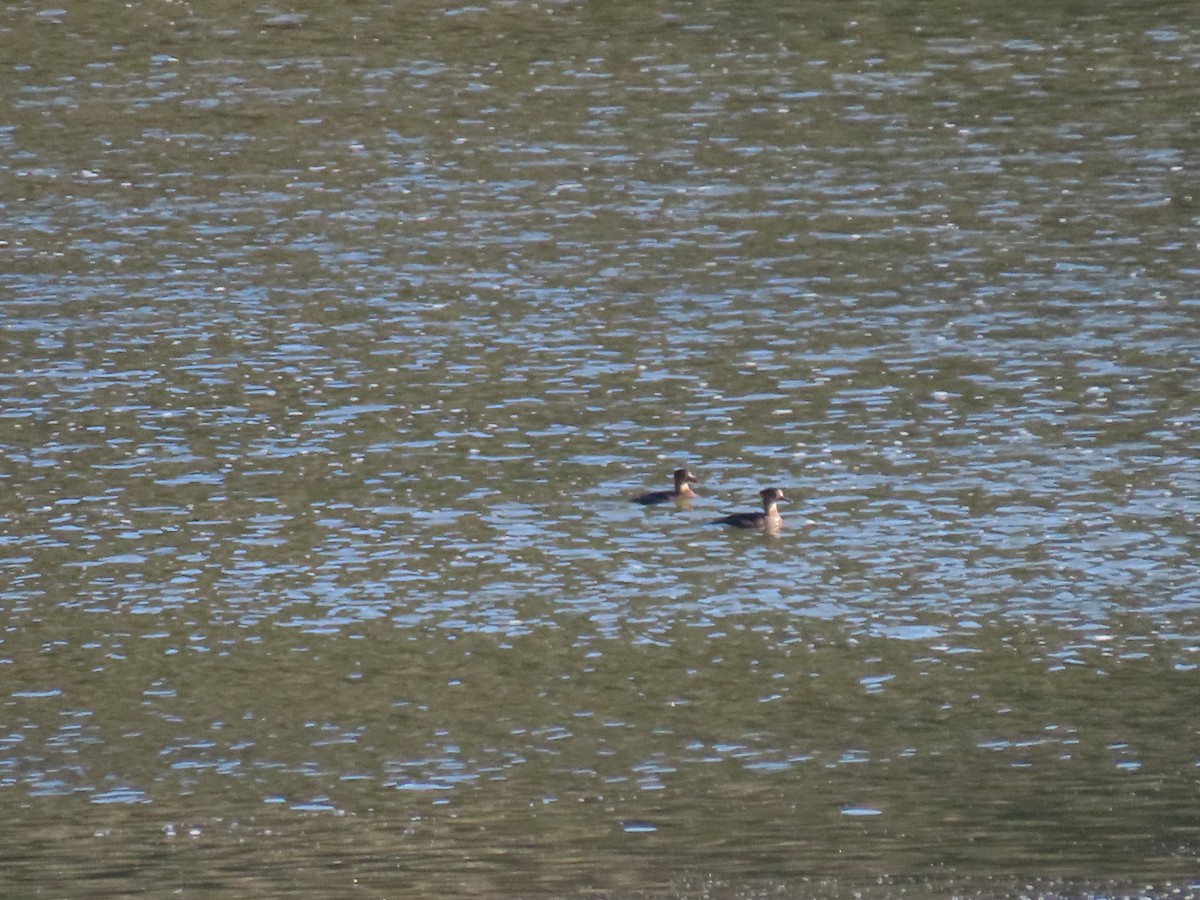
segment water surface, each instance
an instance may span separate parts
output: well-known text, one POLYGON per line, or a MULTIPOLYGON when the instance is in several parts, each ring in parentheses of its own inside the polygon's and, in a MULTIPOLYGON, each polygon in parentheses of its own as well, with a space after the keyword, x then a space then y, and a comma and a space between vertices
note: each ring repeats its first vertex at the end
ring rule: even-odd
POLYGON ((849 4, 714 3, 298 5, 286 8, 13 5, 0 23, 0 149, 0 364, 0 807, 8 824, 0 885, 94 898, 168 887, 183 894, 564 895, 1106 894, 1194 888, 1198 833, 1197 321, 1195 101, 1200 24, 1189 5, 849 4), (767 483, 794 497, 780 535, 728 534, 706 520, 752 504, 767 483), (686 463, 702 477, 691 508, 638 508, 627 501, 686 463))

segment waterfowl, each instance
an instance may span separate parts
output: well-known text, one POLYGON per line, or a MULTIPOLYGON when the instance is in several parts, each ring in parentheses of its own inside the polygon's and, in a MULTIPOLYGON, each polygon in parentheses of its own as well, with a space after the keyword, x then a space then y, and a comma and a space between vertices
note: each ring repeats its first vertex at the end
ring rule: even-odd
POLYGON ((770 487, 759 492, 764 507, 762 512, 745 512, 733 513, 711 521, 709 524, 721 524, 744 529, 776 530, 782 525, 782 519, 778 512, 777 505, 780 501, 789 502, 782 490, 776 487, 770 487))
POLYGON ((632 498, 632 502, 644 505, 652 505, 672 501, 679 501, 695 497, 695 492, 690 488, 690 483, 695 483, 699 480, 687 469, 682 467, 674 470, 673 476, 674 484, 674 489, 648 492, 632 498))

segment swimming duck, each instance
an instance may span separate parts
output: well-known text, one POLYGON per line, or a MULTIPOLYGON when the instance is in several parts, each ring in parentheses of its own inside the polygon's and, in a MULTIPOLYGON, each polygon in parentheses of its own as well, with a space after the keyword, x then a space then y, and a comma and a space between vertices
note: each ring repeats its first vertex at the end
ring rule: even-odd
POLYGON ((782 520, 777 509, 777 505, 779 501, 789 502, 782 490, 776 487, 760 490, 763 506, 763 512, 747 512, 735 513, 713 520, 708 524, 721 524, 746 529, 753 529, 776 530, 782 525, 782 520))
POLYGON ((674 488, 670 490, 655 491, 644 493, 632 499, 633 502, 643 505, 652 505, 672 501, 682 501, 696 496, 689 484, 699 481, 690 471, 682 467, 674 470, 673 476, 674 482, 674 488))

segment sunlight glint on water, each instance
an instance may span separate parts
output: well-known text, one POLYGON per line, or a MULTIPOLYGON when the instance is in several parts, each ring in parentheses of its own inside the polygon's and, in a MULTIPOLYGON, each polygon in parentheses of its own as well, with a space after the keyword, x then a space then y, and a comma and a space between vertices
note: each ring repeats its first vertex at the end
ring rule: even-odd
POLYGON ((81 9, 13 10, 3 32, 0 315, 0 673, 0 804, 11 831, 1 885, 80 897, 161 887, 329 897, 356 886, 383 895, 891 895, 907 887, 941 893, 1124 893, 1187 886, 1196 857, 1196 495, 1197 210, 1192 165, 1197 32, 1183 3, 1149 11, 1113 5, 1082 16, 1041 8, 734 5, 409 4, 212 12, 95 3, 81 9), (706 522, 755 503, 767 484, 792 497, 779 535, 729 533, 706 522), (643 508, 628 501, 686 463, 701 477, 694 503, 643 508))

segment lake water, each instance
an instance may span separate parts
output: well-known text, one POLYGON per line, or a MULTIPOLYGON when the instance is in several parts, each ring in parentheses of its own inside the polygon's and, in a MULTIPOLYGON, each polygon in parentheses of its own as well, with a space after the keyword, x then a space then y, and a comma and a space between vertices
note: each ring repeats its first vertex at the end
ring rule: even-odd
POLYGON ((1184 894, 1200 891, 1200 453, 1200 156, 1196 116, 1200 22, 1194 3, 576 2, 197 4, 94 1, 63 8, 13 2, 0 15, 0 872, 4 896, 799 896, 1184 894), (733 533, 705 523, 777 484, 791 495, 780 534, 733 533), (699 497, 687 508, 633 506, 633 493, 666 486, 677 464, 697 472, 699 497))

